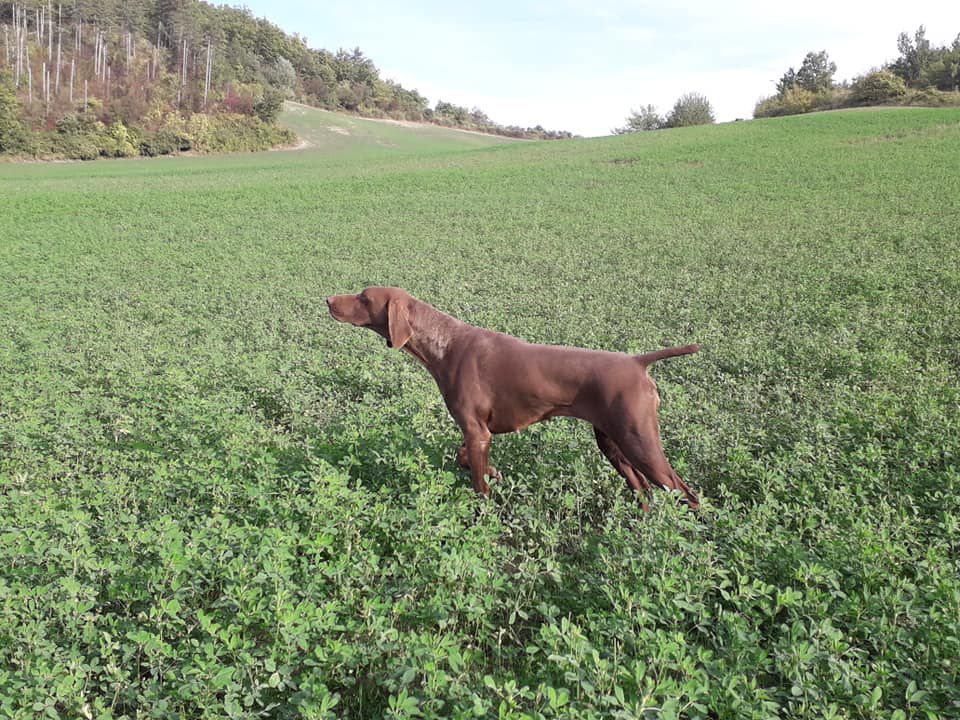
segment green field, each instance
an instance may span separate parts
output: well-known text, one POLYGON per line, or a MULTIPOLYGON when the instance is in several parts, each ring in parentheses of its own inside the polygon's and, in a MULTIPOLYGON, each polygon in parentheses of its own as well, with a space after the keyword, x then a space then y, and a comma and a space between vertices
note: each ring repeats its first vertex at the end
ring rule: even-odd
POLYGON ((841 112, 561 143, 503 143, 382 125, 387 135, 323 133, 334 121, 289 110, 284 121, 313 136, 310 149, 252 155, 0 166, 0 717, 127 718, 523 717, 616 718, 956 718, 960 709, 960 110, 911 110, 841 112), (656 365, 665 451, 682 477, 699 491, 704 508, 693 514, 659 491, 648 515, 596 449, 589 424, 560 419, 494 440, 492 459, 505 475, 483 502, 454 462, 460 436, 427 372, 372 333, 332 321, 323 298, 370 284, 398 285, 463 320, 535 341, 635 352, 698 341, 702 352, 656 365))

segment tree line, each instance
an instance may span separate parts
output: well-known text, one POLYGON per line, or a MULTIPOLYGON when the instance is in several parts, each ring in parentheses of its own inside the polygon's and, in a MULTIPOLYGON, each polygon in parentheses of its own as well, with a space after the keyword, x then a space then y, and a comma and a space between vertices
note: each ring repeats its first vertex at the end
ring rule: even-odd
MULTIPOLYGON (((766 117, 848 107, 883 104, 932 105, 960 105, 960 34, 948 45, 935 46, 927 37, 925 28, 921 25, 912 37, 905 32, 900 34, 897 41, 899 56, 895 60, 855 78, 852 82, 837 82, 833 79, 838 69, 825 50, 807 53, 798 69, 790 67, 778 81, 775 95, 759 100, 754 111, 754 117, 766 117)), ((670 112, 662 116, 654 105, 642 106, 640 110, 632 110, 624 125, 611 131, 618 134, 713 123, 714 115, 710 101, 701 93, 687 93, 679 98, 670 112)))
MULTIPOLYGON (((22 146, 33 133, 55 133, 61 120, 80 113, 88 127, 90 116, 107 128, 121 122, 125 128, 153 138, 166 126, 169 131, 153 150, 163 150, 166 145, 189 142, 179 126, 198 114, 209 115, 207 124, 216 124, 221 114, 250 117, 250 128, 264 132, 253 120, 272 126, 286 98, 320 107, 378 117, 428 122, 513 136, 549 139, 571 137, 571 133, 498 125, 477 108, 469 109, 440 101, 433 109, 422 94, 381 77, 375 63, 359 49, 330 51, 310 48, 302 34, 288 34, 266 19, 254 17, 248 9, 213 5, 197 0, 24 0, 0 3, 0 119, 0 152, 15 150, 14 140, 22 146), (19 128, 10 118, 19 117, 19 128)), ((75 130, 79 121, 71 117, 66 124, 75 130)))
POLYGON ((798 70, 790 67, 777 83, 775 95, 763 99, 755 106, 754 117, 766 117, 840 108, 884 104, 925 105, 960 105, 960 34, 948 45, 935 45, 927 38, 925 26, 920 26, 912 36, 903 31, 897 38, 898 57, 893 61, 872 69, 848 82, 836 82, 833 77, 838 69, 825 50, 807 53, 798 70))

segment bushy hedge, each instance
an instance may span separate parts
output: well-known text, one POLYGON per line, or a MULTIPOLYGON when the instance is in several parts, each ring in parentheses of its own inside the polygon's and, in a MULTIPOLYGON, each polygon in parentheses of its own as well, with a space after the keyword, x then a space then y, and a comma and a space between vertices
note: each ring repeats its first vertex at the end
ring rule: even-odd
POLYGON ((809 112, 815 105, 817 98, 815 93, 795 85, 789 89, 782 96, 772 96, 761 101, 755 106, 754 117, 771 117, 809 112))
POLYGON ((22 154, 29 154, 39 157, 56 157, 70 159, 91 160, 100 157, 133 157, 139 155, 139 147, 142 131, 138 128, 128 127, 119 121, 107 125, 97 119, 94 114, 81 112, 66 115, 57 122, 55 131, 51 133, 38 133, 32 137, 29 147, 25 148, 22 154))
POLYGON ((944 92, 931 87, 910 91, 899 100, 898 104, 913 106, 924 106, 928 107, 945 106, 950 106, 955 107, 960 106, 960 93, 956 92, 944 92))
POLYGON ((192 149, 201 152, 231 152, 261 150, 295 141, 296 137, 290 130, 265 123, 256 117, 227 113, 214 115, 195 114, 186 122, 186 132, 192 149))
POLYGON ((906 85, 903 79, 886 70, 876 70, 858 78, 852 83, 850 96, 851 100, 860 104, 877 104, 906 95, 906 85))
POLYGON ((195 114, 188 118, 173 114, 164 117, 157 129, 151 132, 141 128, 128 126, 119 121, 104 125, 93 113, 70 113, 57 122, 55 131, 35 134, 28 133, 10 152, 38 157, 89 160, 105 157, 157 156, 192 151, 203 153, 257 151, 295 142, 296 136, 289 130, 265 123, 256 117, 229 113, 211 115, 195 114))
POLYGON ((754 108, 754 118, 792 115, 841 108, 849 105, 849 92, 844 88, 839 87, 819 92, 813 92, 798 85, 794 85, 781 95, 776 95, 760 100, 754 108))
POLYGON ((20 104, 13 89, 9 84, 7 77, 0 75, 0 153, 22 153, 28 150, 30 145, 29 133, 19 118, 20 111, 20 104))
POLYGON ((781 94, 759 100, 754 109, 754 118, 773 117, 844 108, 877 105, 946 106, 960 106, 960 93, 940 91, 932 87, 910 91, 902 79, 887 69, 872 71, 855 79, 849 87, 839 86, 826 91, 814 93, 795 84, 781 94))

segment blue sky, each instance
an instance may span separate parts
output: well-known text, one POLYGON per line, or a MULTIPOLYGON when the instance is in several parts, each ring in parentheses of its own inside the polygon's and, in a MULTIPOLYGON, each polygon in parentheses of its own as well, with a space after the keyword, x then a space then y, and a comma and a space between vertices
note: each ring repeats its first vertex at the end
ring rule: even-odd
POLYGON ((782 4, 767 0, 695 1, 557 0, 550 2, 492 0, 466 4, 435 0, 408 2, 357 0, 347 3, 323 3, 304 0, 248 0, 244 3, 257 17, 265 17, 288 31, 305 35, 310 47, 329 49, 360 47, 376 64, 382 76, 423 93, 433 106, 438 99, 483 110, 496 122, 567 130, 587 136, 607 134, 622 123, 630 110, 651 103, 665 113, 681 94, 694 90, 710 98, 719 122, 750 117, 756 100, 773 93, 776 82, 789 66, 798 67, 807 51, 826 50, 838 66, 837 79, 849 79, 897 56, 896 35, 925 24, 928 38, 937 44, 950 43, 960 32, 960 0, 916 0, 904 3, 810 0, 782 4))

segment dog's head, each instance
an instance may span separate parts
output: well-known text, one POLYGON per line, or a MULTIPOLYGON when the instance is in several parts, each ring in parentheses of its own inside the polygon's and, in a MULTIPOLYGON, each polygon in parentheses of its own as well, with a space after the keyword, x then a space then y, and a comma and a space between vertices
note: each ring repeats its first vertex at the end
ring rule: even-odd
POLYGON ((352 295, 340 295, 328 297, 326 301, 331 315, 338 321, 371 329, 386 339, 388 347, 400 349, 408 342, 413 332, 409 319, 411 311, 413 298, 403 289, 391 287, 368 287, 358 294, 352 295))

